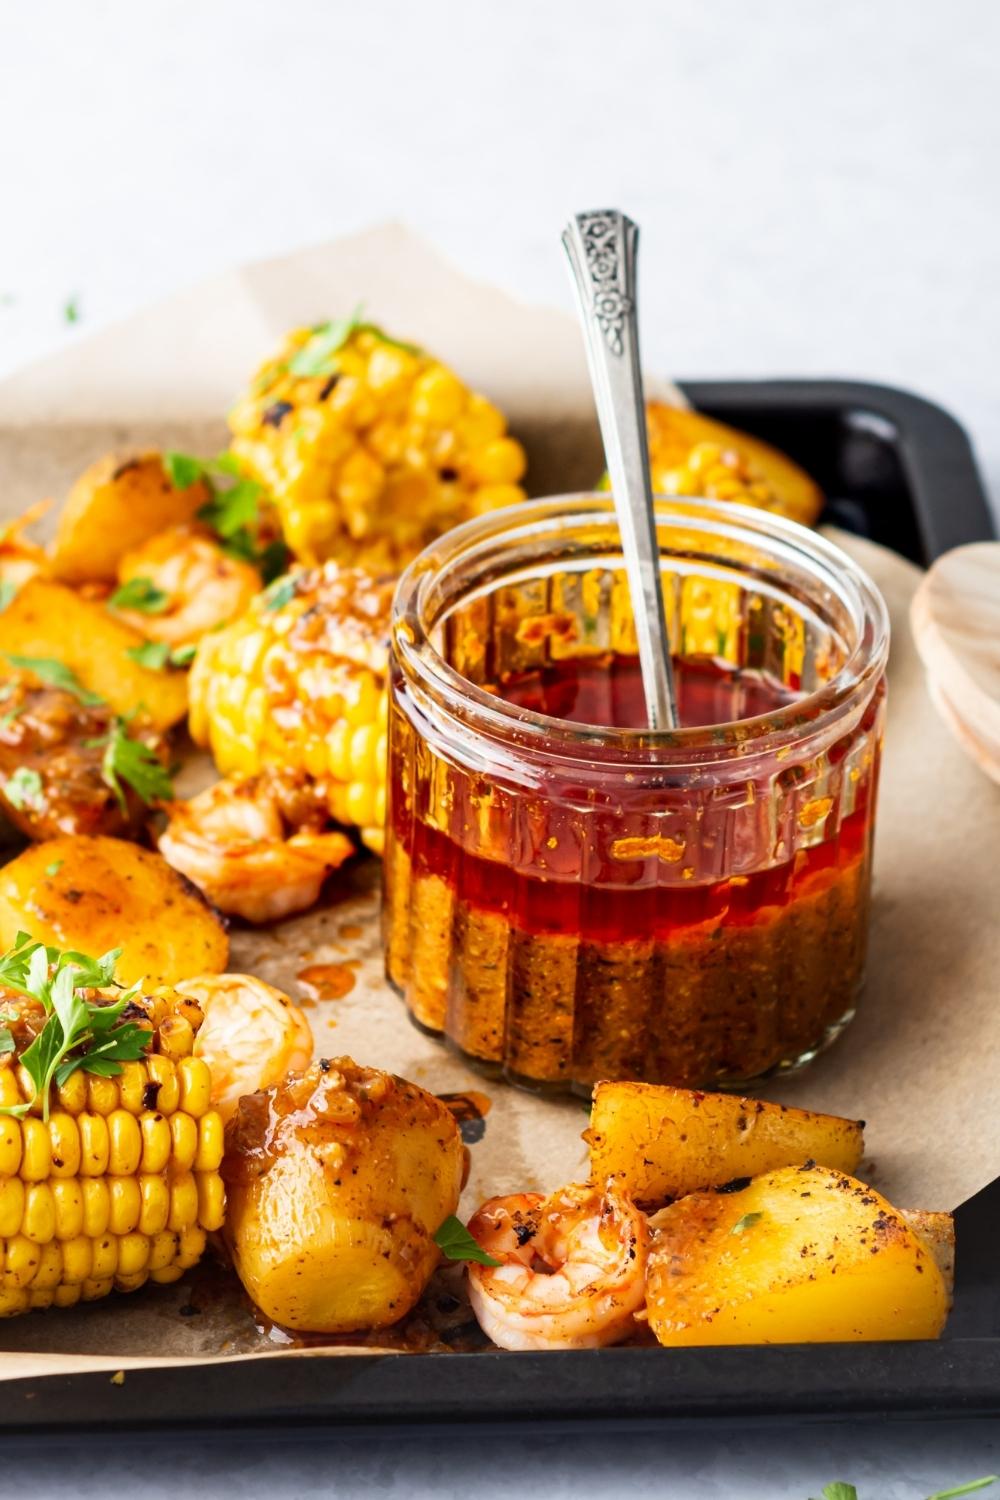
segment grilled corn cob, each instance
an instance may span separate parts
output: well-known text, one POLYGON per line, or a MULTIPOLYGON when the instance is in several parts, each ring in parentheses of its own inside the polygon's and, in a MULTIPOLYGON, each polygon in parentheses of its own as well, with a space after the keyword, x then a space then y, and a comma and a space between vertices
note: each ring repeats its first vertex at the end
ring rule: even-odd
POLYGON ((652 401, 646 405, 652 486, 655 493, 733 501, 772 511, 809 526, 815 522, 823 506, 823 495, 811 478, 784 454, 751 435, 736 430, 696 412, 652 401))
POLYGON ((325 788, 331 816, 343 824, 357 826, 366 845, 381 853, 385 809, 388 622, 394 579, 328 564, 290 574, 259 596, 245 615, 225 629, 202 637, 190 675, 190 731, 196 742, 209 746, 222 775, 247 777, 273 766, 308 776, 325 788))
POLYGON ((507 435, 505 417, 487 399, 470 391, 450 369, 423 351, 390 339, 373 325, 348 320, 292 332, 277 356, 263 365, 248 392, 230 412, 231 448, 244 470, 265 487, 277 505, 287 544, 301 561, 312 564, 332 558, 344 564, 359 563, 376 570, 398 569, 435 536, 471 516, 521 500, 525 456, 520 444, 507 435))
POLYGON ((18 1048, 0 1058, 0 1110, 31 1104, 20 1117, 0 1112, 0 1317, 100 1298, 115 1290, 132 1291, 147 1281, 172 1283, 200 1259, 208 1232, 222 1227, 225 1199, 219 1168, 223 1151, 223 1126, 218 1112, 210 1106, 210 1069, 191 1051, 202 1015, 199 1005, 188 997, 164 993, 133 1002, 129 1015, 150 1030, 150 1050, 143 1060, 123 1062, 118 1076, 104 1077, 77 1069, 42 1102, 20 1057, 41 1015, 22 995, 0 990, 5 1015, 17 1009, 23 1027, 18 1048))

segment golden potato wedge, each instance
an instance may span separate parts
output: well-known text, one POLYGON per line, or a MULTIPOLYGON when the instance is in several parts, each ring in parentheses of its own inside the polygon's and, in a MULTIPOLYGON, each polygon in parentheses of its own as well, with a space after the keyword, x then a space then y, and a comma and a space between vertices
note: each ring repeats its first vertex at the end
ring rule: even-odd
POLYGON ((955 1252, 955 1227, 953 1215, 948 1212, 916 1210, 902 1210, 901 1215, 907 1224, 920 1238, 933 1256, 944 1281, 950 1305, 954 1290, 955 1252))
POLYGON ((149 671, 126 653, 143 643, 143 637, 110 614, 100 602, 83 597, 59 582, 37 577, 28 580, 0 615, 0 658, 9 656, 57 660, 71 669, 84 687, 99 696, 121 715, 142 709, 153 727, 162 732, 179 722, 188 710, 186 673, 149 671))
POLYGON ((226 1236, 237 1271, 249 1293, 269 1319, 297 1330, 331 1333, 385 1327, 401 1319, 417 1301, 440 1256, 433 1235, 458 1206, 466 1157, 454 1115, 440 1100, 414 1084, 342 1058, 322 1061, 274 1088, 242 1098, 227 1130, 223 1175, 227 1186, 226 1236))
POLYGON ((110 454, 96 461, 75 481, 61 512, 53 545, 52 568, 57 577, 70 583, 115 581, 121 557, 163 529, 190 521, 209 498, 206 486, 200 480, 186 490, 175 489, 166 473, 161 453, 153 451, 134 455, 110 454))
POLYGON ((706 1192, 689 1195, 657 1213, 650 1222, 654 1232, 647 1278, 648 1323, 660 1343, 669 1346, 928 1339, 938 1337, 945 1323, 949 1299, 944 1279, 927 1245, 878 1192, 841 1172, 814 1166, 806 1168, 783 1167, 754 1179, 742 1190, 730 1193, 706 1192))
POLYGON ((178 875, 159 854, 112 837, 75 835, 56 838, 30 846, 0 870, 0 949, 12 947, 19 929, 55 947, 97 954, 122 947, 116 975, 124 983, 173 984, 195 975, 225 970, 229 942, 221 919, 191 884, 178 875))
POLYGON ((864 1123, 739 1096, 630 1082, 600 1082, 595 1086, 590 1127, 584 1136, 589 1144, 592 1180, 602 1184, 612 1177, 627 1188, 637 1203, 649 1207, 703 1188, 719 1186, 734 1179, 809 1161, 853 1173, 861 1161, 864 1123))

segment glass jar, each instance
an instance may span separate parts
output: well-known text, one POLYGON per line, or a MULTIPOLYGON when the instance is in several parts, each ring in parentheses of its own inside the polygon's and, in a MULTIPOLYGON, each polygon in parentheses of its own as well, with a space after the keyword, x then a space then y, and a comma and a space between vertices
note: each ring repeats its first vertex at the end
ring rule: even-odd
POLYGON ((669 733, 646 730, 630 601, 612 505, 607 496, 570 496, 527 503, 468 522, 425 551, 403 575, 396 598, 392 636, 389 791, 384 906, 387 972, 419 1027, 442 1036, 476 1068, 532 1088, 588 1094, 597 1079, 638 1079, 698 1087, 742 1088, 810 1061, 852 1018, 864 974, 874 813, 884 712, 888 619, 880 593, 848 557, 814 532, 752 508, 705 501, 657 500, 657 520, 667 615, 685 727, 669 733))

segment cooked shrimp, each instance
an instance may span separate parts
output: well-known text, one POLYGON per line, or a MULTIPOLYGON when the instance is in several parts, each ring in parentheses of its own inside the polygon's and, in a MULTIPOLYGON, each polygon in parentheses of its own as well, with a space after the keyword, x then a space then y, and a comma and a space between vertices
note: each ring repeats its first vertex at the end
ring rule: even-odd
POLYGON ((621 1341, 633 1331, 635 1314, 644 1304, 649 1233, 646 1219, 626 1193, 609 1185, 604 1191, 587 1184, 569 1186, 547 1198, 539 1194, 520 1194, 489 1200, 470 1221, 468 1228, 483 1250, 502 1262, 497 1268, 469 1262, 469 1290, 472 1307, 483 1330, 499 1347, 512 1350, 599 1347, 621 1341))
POLYGON ((29 578, 48 571, 49 559, 44 549, 25 535, 26 529, 41 517, 49 507, 50 502, 42 501, 30 508, 21 515, 0 525, 0 583, 16 589, 29 578))
POLYGON ((227 1121, 241 1097, 283 1083, 288 1073, 307 1070, 313 1054, 313 1036, 305 1015, 286 995, 258 978, 242 974, 210 974, 185 980, 174 986, 177 991, 198 1001, 205 1018, 195 1037, 194 1053, 208 1063, 212 1076, 212 1102, 227 1121))
POLYGON ((222 780, 188 801, 167 806, 168 826, 159 839, 160 852, 172 866, 190 879, 221 910, 254 923, 272 921, 314 905, 326 876, 355 852, 349 837, 329 827, 329 814, 321 790, 276 773, 243 780, 222 780))
POLYGON ((263 586, 261 575, 252 564, 228 555, 213 537, 195 526, 176 526, 160 532, 122 558, 118 571, 119 585, 144 588, 150 602, 146 608, 131 608, 124 600, 115 612, 146 638, 176 647, 196 643, 205 633, 238 617, 263 586))

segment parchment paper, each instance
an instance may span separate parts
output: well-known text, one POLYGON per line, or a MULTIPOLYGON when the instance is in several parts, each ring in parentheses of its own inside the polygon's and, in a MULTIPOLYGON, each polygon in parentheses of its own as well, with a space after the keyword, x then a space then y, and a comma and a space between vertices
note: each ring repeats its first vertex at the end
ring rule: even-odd
MULTIPOLYGON (((111 447, 155 442, 208 453, 225 441, 221 412, 288 326, 340 314, 364 298, 370 316, 434 349, 504 408, 529 447, 533 493, 585 487, 602 468, 581 344, 571 317, 527 307, 458 275, 410 233, 393 226, 218 279, 80 343, 0 384, 0 514, 13 514, 45 494, 60 496, 82 466, 111 447)), ((846 536, 835 537, 881 586, 893 616, 889 724, 880 796, 869 980, 857 1019, 844 1038, 801 1077, 767 1089, 768 1097, 867 1119, 871 1160, 865 1169, 899 1207, 952 1208, 1000 1173, 1000 903, 995 892, 1000 851, 1000 792, 966 759, 930 706, 906 618, 918 571, 890 552, 846 536)), ((234 931, 231 968, 252 971, 299 999, 304 964, 350 964, 355 984, 344 998, 308 1008, 319 1054, 343 1054, 404 1075, 437 1093, 474 1091, 490 1099, 481 1138, 471 1145, 472 1169, 462 1208, 470 1212, 487 1196, 514 1189, 553 1188, 586 1175, 583 1101, 546 1101, 477 1077, 441 1046, 415 1030, 383 978, 378 922, 378 865, 360 860, 319 910, 262 932, 234 931)), ((274 1346, 275 1334, 258 1328, 234 1278, 209 1266, 173 1286, 0 1323, 0 1378, 224 1358, 316 1352, 274 1346)), ((192 765, 187 774, 189 791, 206 770, 192 765)))

